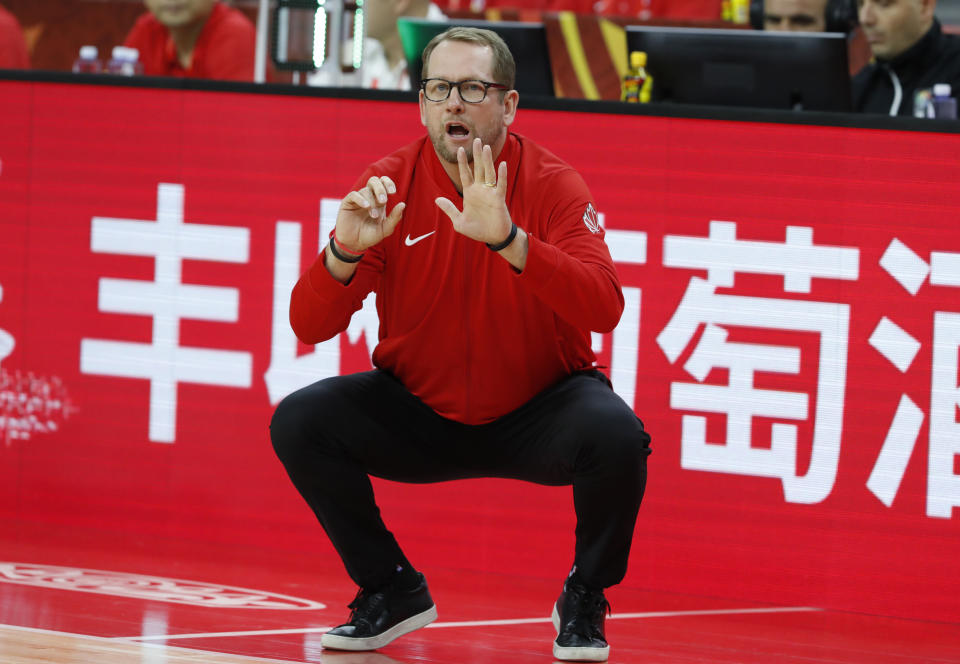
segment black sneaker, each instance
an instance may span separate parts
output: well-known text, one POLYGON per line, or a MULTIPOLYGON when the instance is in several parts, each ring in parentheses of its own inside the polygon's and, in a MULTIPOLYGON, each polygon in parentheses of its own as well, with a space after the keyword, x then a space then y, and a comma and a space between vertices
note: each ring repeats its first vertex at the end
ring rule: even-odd
POLYGON ((401 636, 433 622, 437 616, 435 605, 430 595, 423 575, 418 573, 420 584, 412 590, 401 590, 388 586, 376 592, 371 592, 361 589, 349 606, 352 610, 349 621, 325 633, 321 638, 321 645, 325 648, 356 651, 365 651, 381 648, 401 636))
POLYGON ((605 638, 604 621, 610 607, 602 591, 592 591, 575 581, 568 579, 564 585, 564 589, 553 608, 552 618, 553 624, 558 634, 553 646, 553 654, 556 659, 567 661, 607 661, 609 653, 609 646, 605 638))

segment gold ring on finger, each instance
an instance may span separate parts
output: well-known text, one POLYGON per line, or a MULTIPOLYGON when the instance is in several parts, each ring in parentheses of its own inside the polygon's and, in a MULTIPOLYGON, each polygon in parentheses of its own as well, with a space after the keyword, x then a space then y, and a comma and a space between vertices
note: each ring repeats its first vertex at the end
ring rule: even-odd
POLYGON ((494 188, 498 185, 496 183, 484 182, 484 186, 494 188))

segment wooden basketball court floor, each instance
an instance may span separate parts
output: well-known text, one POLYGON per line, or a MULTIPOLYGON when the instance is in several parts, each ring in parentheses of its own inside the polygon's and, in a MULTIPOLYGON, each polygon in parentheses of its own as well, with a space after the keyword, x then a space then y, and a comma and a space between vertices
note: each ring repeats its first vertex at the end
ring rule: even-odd
MULTIPOLYGON (((439 613, 438 622, 372 653, 346 653, 323 650, 319 643, 321 632, 343 621, 355 590, 333 555, 320 552, 316 557, 156 538, 128 537, 48 525, 0 522, 0 664, 252 664, 258 662, 303 662, 333 664, 552 664, 550 611, 561 581, 438 568, 425 569, 439 613)), ((730 599, 664 593, 617 587, 607 593, 614 611, 607 622, 611 664, 699 663, 726 664, 832 663, 851 664, 960 663, 960 624, 915 621, 834 611, 812 606, 769 605, 730 599)))

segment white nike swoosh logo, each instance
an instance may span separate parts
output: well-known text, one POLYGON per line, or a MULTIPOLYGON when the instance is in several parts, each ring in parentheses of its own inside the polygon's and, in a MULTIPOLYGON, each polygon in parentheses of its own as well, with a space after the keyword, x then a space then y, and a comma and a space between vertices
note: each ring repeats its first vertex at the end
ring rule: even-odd
POLYGON ((410 238, 412 237, 408 234, 404 241, 406 246, 412 246, 424 239, 435 233, 437 231, 432 231, 425 234, 419 236, 415 238, 410 238))

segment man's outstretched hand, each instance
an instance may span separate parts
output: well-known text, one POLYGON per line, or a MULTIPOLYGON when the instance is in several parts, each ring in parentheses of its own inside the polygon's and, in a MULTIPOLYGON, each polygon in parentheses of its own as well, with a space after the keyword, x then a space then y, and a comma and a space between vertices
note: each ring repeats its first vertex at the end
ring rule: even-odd
POLYGON ((473 169, 469 165, 466 152, 462 147, 458 149, 457 156, 463 196, 463 212, 459 210, 454 203, 444 197, 436 198, 436 204, 450 219, 456 231, 475 240, 495 245, 504 241, 510 232, 512 223, 506 203, 507 183, 507 165, 505 161, 500 163, 499 170, 495 168, 490 145, 483 145, 480 139, 476 138, 473 143, 473 169))

